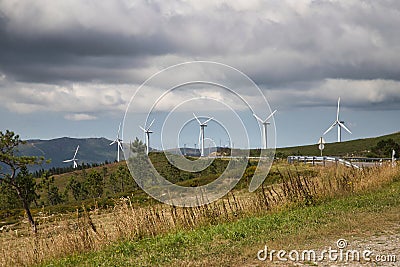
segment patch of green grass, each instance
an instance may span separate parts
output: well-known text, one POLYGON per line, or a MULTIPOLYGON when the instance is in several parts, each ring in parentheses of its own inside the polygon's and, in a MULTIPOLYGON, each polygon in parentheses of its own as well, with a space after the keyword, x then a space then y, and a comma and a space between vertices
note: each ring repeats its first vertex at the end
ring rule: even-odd
POLYGON ((268 242, 277 242, 288 239, 295 243, 314 238, 324 233, 324 239, 332 235, 336 236, 348 231, 345 221, 357 220, 367 214, 371 216, 376 213, 380 218, 388 209, 400 207, 400 182, 397 181, 386 187, 372 192, 324 201, 318 205, 309 207, 290 207, 283 210, 259 217, 252 217, 239 220, 234 222, 199 228, 191 231, 182 231, 140 240, 126 241, 114 244, 101 251, 79 254, 50 262, 42 266, 124 266, 185 265, 192 263, 211 265, 230 265, 227 263, 223 264, 223 259, 234 259, 240 257, 247 257, 254 258, 255 254, 251 256, 245 255, 249 248, 258 250, 261 244, 268 242))
MULTIPOLYGON (((400 143, 400 132, 392 134, 373 138, 360 139, 338 143, 329 143, 325 145, 324 155, 346 156, 350 156, 354 154, 356 156, 367 156, 370 150, 380 141, 389 139, 393 139, 395 142, 400 143)), ((313 145, 301 146, 296 147, 278 148, 276 151, 277 155, 285 157, 292 155, 298 155, 296 154, 311 156, 320 156, 320 152, 317 144, 313 145)), ((390 155, 386 155, 386 157, 390 157, 390 155)))

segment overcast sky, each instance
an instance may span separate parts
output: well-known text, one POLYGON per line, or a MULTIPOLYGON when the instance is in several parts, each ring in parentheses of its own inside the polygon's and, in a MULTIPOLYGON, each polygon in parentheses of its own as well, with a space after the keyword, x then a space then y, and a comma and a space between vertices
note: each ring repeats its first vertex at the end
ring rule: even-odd
MULTIPOLYGON (((341 96, 341 118, 352 131, 352 135, 343 132, 343 139, 348 140, 396 132, 400 130, 400 0, 361 1, 308 0, 174 1, 151 0, 143 1, 119 0, 110 1, 82 0, 0 0, 0 130, 11 129, 26 139, 35 138, 47 139, 64 136, 79 137, 100 137, 115 138, 116 131, 133 93, 150 76, 167 67, 184 62, 197 60, 214 61, 229 65, 248 75, 264 93, 272 110, 277 109, 275 117, 277 146, 284 146, 316 143, 320 135, 335 121, 337 100, 341 96)), ((196 143, 199 128, 193 123, 193 134, 188 130, 181 141, 190 144, 196 143)), ((157 88, 148 87, 148 99, 143 98, 144 106, 154 103, 152 95, 157 88)), ((189 110, 208 117, 203 105, 189 110)), ((337 140, 335 130, 324 138, 331 142, 337 140)), ((261 141, 257 138, 251 141, 251 147, 259 147, 261 141)), ((252 91, 242 88, 241 94, 251 97, 252 91)), ((176 103, 172 102, 162 110, 168 112, 176 103)), ((223 143, 226 138, 216 135, 213 139, 223 143)), ((161 146, 154 133, 154 146, 161 146)), ((263 116, 267 116, 270 111, 266 106, 263 116)), ((258 126, 247 130, 257 132, 258 126)), ((209 134, 215 133, 210 125, 209 134)), ((137 113, 148 111, 144 108, 137 113)))

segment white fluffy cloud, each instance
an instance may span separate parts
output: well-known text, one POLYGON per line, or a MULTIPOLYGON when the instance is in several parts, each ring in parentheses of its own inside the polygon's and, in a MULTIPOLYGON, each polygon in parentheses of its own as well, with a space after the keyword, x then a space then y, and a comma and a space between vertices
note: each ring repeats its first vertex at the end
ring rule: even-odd
POLYGON ((77 114, 69 114, 65 115, 65 119, 74 121, 78 121, 93 120, 97 119, 97 117, 89 114, 79 113, 75 113, 77 114))
MULTIPOLYGON (((117 85, 89 83, 79 83, 66 85, 33 84, 25 83, 8 84, 7 88, 2 88, 2 96, 0 99, 3 105, 11 111, 17 113, 28 113, 38 111, 72 112, 85 113, 83 112, 119 111, 124 110, 132 92, 135 88, 129 85, 117 85)), ((79 116, 72 116, 67 119, 79 118, 79 116)))

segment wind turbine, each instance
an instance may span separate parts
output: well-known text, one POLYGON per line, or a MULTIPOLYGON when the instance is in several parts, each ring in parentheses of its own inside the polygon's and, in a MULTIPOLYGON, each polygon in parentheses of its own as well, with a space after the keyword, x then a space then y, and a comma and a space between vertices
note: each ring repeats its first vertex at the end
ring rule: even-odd
POLYGON ((150 146, 150 134, 154 132, 150 130, 151 127, 154 122, 154 118, 153 120, 147 128, 144 128, 140 126, 140 128, 144 131, 146 138, 146 154, 148 155, 150 151, 149 152, 150 146))
POLYGON ((267 121, 278 111, 276 110, 275 110, 264 120, 263 120, 255 114, 252 115, 263 125, 263 148, 266 149, 267 149, 267 126, 271 123, 267 121))
POLYGON ((202 123, 194 113, 193 114, 194 116, 198 123, 199 123, 200 129, 199 144, 201 141, 201 157, 204 157, 204 143, 205 137, 204 132, 204 128, 207 127, 207 123, 213 119, 213 118, 214 117, 210 118, 202 123))
POLYGON ((121 124, 120 122, 119 126, 116 139, 111 143, 110 142, 110 146, 116 143, 117 143, 117 162, 121 161, 120 160, 120 150, 123 151, 123 146, 122 148, 123 141, 124 140, 120 139, 120 132, 121 124))
POLYGON ((77 168, 78 164, 77 166, 77 162, 78 158, 77 160, 76 157, 79 147, 79 144, 76 149, 75 153, 72 159, 62 161, 65 163, 72 162, 73 162, 73 168, 77 168))
POLYGON ((341 142, 341 128, 344 128, 348 133, 352 134, 352 132, 343 124, 345 123, 344 121, 340 121, 339 117, 340 109, 340 96, 338 99, 337 112, 337 114, 336 121, 325 131, 323 135, 327 134, 330 131, 337 125, 338 127, 338 142, 341 142))

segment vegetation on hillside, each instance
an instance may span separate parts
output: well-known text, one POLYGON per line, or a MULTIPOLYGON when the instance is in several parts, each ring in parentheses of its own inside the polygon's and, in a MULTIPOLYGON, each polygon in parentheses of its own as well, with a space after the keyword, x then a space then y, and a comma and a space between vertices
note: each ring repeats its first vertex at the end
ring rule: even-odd
MULTIPOLYGON (((338 143, 329 143, 325 144, 325 148, 323 151, 323 155, 346 157, 378 157, 389 158, 391 157, 392 149, 396 150, 397 154, 400 154, 400 132, 379 137, 362 139, 355 140, 338 143)), ((317 144, 313 145, 301 146, 296 147, 278 148, 275 155, 279 158, 285 158, 292 155, 315 156, 320 156, 320 151, 317 144)))
MULTIPOLYGON (((400 182, 398 181, 390 185, 374 191, 346 196, 342 198, 326 200, 316 205, 282 209, 276 212, 263 215, 243 218, 236 221, 226 221, 222 223, 209 225, 189 231, 179 230, 152 238, 122 240, 98 251, 76 254, 58 259, 47 261, 39 266, 105 266, 209 266, 265 266, 279 264, 268 259, 264 262, 257 260, 257 252, 267 244, 269 249, 285 249, 289 251, 295 249, 322 249, 331 244, 334 249, 337 238, 343 238, 349 241, 349 245, 354 245, 354 239, 368 240, 378 229, 379 235, 378 243, 383 244, 385 236, 381 232, 386 231, 393 233, 392 225, 398 223, 400 208, 400 182)), ((288 261, 283 266, 301 265, 308 266, 317 266, 309 262, 292 262, 288 261)), ((367 246, 377 254, 384 251, 377 251, 367 246)), ((340 262, 331 263, 331 266, 337 266, 340 262)), ((327 262, 317 263, 324 266, 327 262)), ((392 233, 389 238, 394 240, 392 233)))
MULTIPOLYGON (((114 205, 114 200, 120 197, 133 196, 133 201, 139 204, 144 203, 151 203, 156 201, 151 199, 139 188, 127 167, 125 162, 102 165, 96 165, 88 169, 89 165, 86 165, 81 168, 74 169, 68 173, 63 173, 66 169, 53 169, 49 171, 37 171, 29 176, 38 178, 32 179, 32 187, 35 197, 30 205, 35 214, 43 209, 55 212, 67 212, 82 208, 82 205, 91 208, 95 206, 106 207, 114 205), (60 172, 63 174, 57 175, 53 175, 52 171, 60 172)), ((200 172, 189 172, 180 170, 170 163, 164 153, 152 152, 149 156, 152 163, 157 171, 168 180, 173 183, 189 187, 205 185, 213 181, 223 173, 229 161, 220 159, 215 159, 209 167, 200 172)), ((3 222, 0 225, 18 221, 19 217, 23 216, 22 209, 22 204, 18 199, 17 195, 12 193, 7 187, 0 185, 0 218, 3 222)), ((144 144, 137 140, 133 145, 132 149, 144 148, 144 144)), ((249 161, 248 167, 254 171, 257 161, 249 161)), ((247 170, 245 176, 247 180, 251 178, 247 170)), ((276 173, 271 174, 276 177, 276 173)), ((239 186, 244 186, 242 182, 239 186)), ((192 160, 195 158, 188 158, 192 160)))
MULTIPOLYGON (((36 213, 45 208, 53 212, 59 212, 72 211, 85 205, 89 208, 96 205, 105 207, 114 205, 114 199, 124 196, 132 196, 135 203, 154 203, 136 184, 124 162, 118 163, 88 165, 90 164, 85 164, 76 169, 70 167, 62 168, 54 168, 48 171, 42 170, 34 172, 31 186, 34 196, 29 206, 36 213), (65 171, 72 170, 70 173, 65 171)), ((216 158, 209 167, 200 172, 188 172, 180 170, 169 162, 163 153, 153 152, 149 156, 156 170, 169 181, 184 186, 200 186, 214 181, 226 168, 228 161, 216 158)), ((335 146, 337 154, 348 155, 348 151, 361 151, 361 147, 370 147, 364 155, 373 157, 391 154, 392 149, 399 151, 400 134, 393 135, 373 139, 357 140, 343 143, 327 144, 327 152, 329 147, 335 146)), ((23 206, 17 194, 6 185, 0 183, 0 218, 3 222, 0 225, 16 222, 24 215, 23 206)), ((243 178, 236 188, 243 188, 247 186, 256 168, 257 161, 250 160, 243 178)), ((267 180, 270 184, 279 180, 279 173, 273 167, 268 176, 267 180)), ((307 150, 318 151, 315 145, 311 148, 307 147, 292 148, 298 152, 293 154, 313 154, 307 150)), ((290 149, 277 149, 277 158, 284 158, 290 149)), ((260 150, 252 150, 252 154, 256 155, 260 150)), ((33 176, 25 171, 26 177, 33 176)), ((187 157, 192 160, 196 159, 187 157)))
MULTIPOLYGON (((261 228, 257 218, 263 218, 267 215, 276 218, 276 212, 307 207, 315 207, 330 199, 352 196, 385 187, 400 179, 400 171, 399 167, 394 168, 390 165, 369 169, 362 171, 340 166, 327 168, 317 167, 318 175, 300 175, 296 171, 280 172, 280 183, 269 185, 265 184, 254 193, 246 193, 242 191, 235 191, 220 200, 204 206, 191 208, 178 208, 161 204, 137 207, 130 197, 120 198, 112 209, 95 209, 78 211, 68 216, 47 216, 40 221, 39 237, 33 238, 29 235, 25 236, 13 237, 8 234, 3 244, 12 249, 5 251, 1 251, 0 259, 6 265, 29 265, 41 263, 67 255, 103 250, 115 242, 128 242, 133 246, 145 241, 157 243, 165 236, 170 236, 180 232, 184 234, 194 230, 202 232, 202 229, 214 229, 220 225, 231 224, 235 225, 240 219, 250 222, 246 229, 257 228, 262 232, 267 230, 261 228)), ((229 239, 242 240, 247 240, 247 232, 234 230, 236 226, 232 231, 228 231, 223 234, 229 239)), ((179 254, 183 251, 177 251, 181 246, 165 246, 163 250, 166 254, 172 253, 170 257, 159 259, 163 262, 168 263, 174 260, 174 251, 179 254)), ((142 264, 135 261, 145 262, 141 254, 133 254, 131 265, 142 264)), ((75 255, 74 259, 82 260, 84 266, 87 262, 82 258, 75 255)), ((288 224, 279 220, 276 227, 283 229, 280 223, 288 224)), ((297 229, 284 229, 289 233, 297 229)), ((158 261, 152 261, 151 264, 158 264, 158 261)), ((75 260, 69 264, 78 264, 75 260)), ((314 223, 319 218, 313 218, 314 223)), ((63 260, 60 265, 67 263, 63 260)))
MULTIPOLYGON (((125 162, 117 163, 55 175, 45 171, 40 178, 36 178, 25 168, 23 160, 13 181, 25 194, 23 201, 12 185, 0 182, 0 216, 2 220, 1 229, 15 230, 15 234, 8 230, 0 236, 1 247, 11 248, 0 250, 0 265, 28 265, 42 263, 52 259, 71 254, 102 250, 114 242, 141 242, 145 238, 161 238, 165 235, 173 235, 178 232, 210 227, 273 214, 283 209, 292 208, 313 207, 329 199, 358 194, 366 191, 378 189, 399 180, 400 166, 394 167, 390 165, 361 170, 335 166, 325 168, 302 165, 288 165, 285 160, 275 163, 266 180, 256 192, 250 194, 246 189, 256 169, 257 160, 249 160, 243 176, 236 188, 223 199, 204 206, 193 208, 177 208, 161 204, 152 199, 143 192, 132 178, 125 162), (24 230, 21 209, 24 205, 25 200, 39 224, 39 232, 34 237, 24 230)), ((178 169, 169 162, 163 153, 150 153, 150 158, 157 171, 170 181, 183 186, 197 186, 206 184, 217 178, 225 169, 228 161, 224 159, 217 159, 207 168, 200 172, 186 172, 178 169)), ((386 153, 398 144, 395 138, 391 140, 385 138, 371 144, 371 153, 386 153)), ((132 144, 132 155, 145 149, 144 144, 137 140, 132 144)), ((231 237, 239 240, 246 238, 246 234, 236 230, 231 233, 231 237)), ((2 159, 8 159, 9 154, 3 153, 2 159)), ((11 178, 7 175, 2 178, 11 178)))

